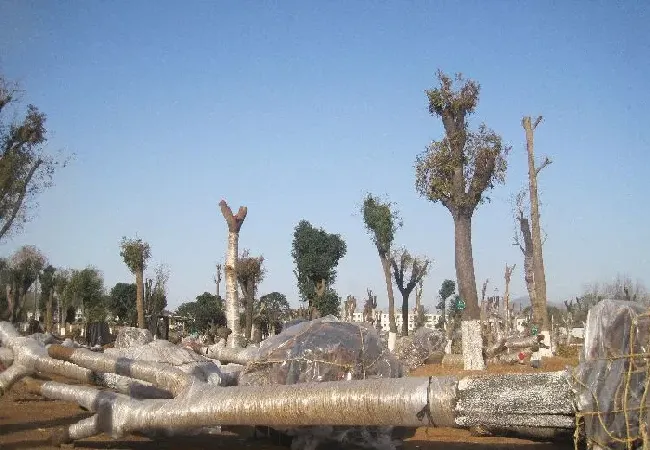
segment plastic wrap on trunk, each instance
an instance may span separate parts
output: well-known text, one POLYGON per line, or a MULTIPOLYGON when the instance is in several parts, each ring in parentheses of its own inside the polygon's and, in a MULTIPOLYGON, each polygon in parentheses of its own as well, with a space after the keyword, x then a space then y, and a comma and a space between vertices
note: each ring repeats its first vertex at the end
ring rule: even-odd
MULTIPOLYGON (((302 383, 401 377, 404 373, 402 364, 383 345, 375 329, 364 324, 341 322, 332 316, 328 316, 308 322, 301 322, 286 328, 278 335, 272 336, 261 343, 256 361, 248 364, 238 383, 243 386, 286 385, 302 383)), ((336 441, 374 448, 387 448, 393 445, 392 435, 393 427, 354 427, 330 426, 326 427, 305 427, 280 430, 294 437, 294 444, 308 448, 324 441, 336 441)))
POLYGON ((220 385, 222 382, 221 372, 218 365, 213 361, 194 352, 189 349, 175 345, 165 340, 156 340, 144 345, 127 348, 119 348, 105 349, 104 354, 111 356, 127 358, 138 361, 156 362, 170 365, 176 367, 182 371, 191 374, 200 380, 212 384, 220 385))
POLYGON ((436 354, 444 353, 444 349, 447 343, 447 340, 444 332, 423 327, 415 331, 412 335, 404 336, 398 340, 394 352, 395 355, 410 371, 424 364, 427 359, 436 354))
POLYGON ((116 348, 128 348, 143 345, 153 341, 153 336, 149 330, 132 327, 124 327, 119 330, 114 346, 116 348))
POLYGON ((638 448, 648 444, 647 439, 648 420, 647 409, 648 405, 647 388, 650 381, 648 360, 650 344, 650 318, 644 306, 634 302, 611 300, 603 300, 591 309, 588 314, 586 327, 583 360, 574 373, 573 385, 577 395, 578 417, 586 438, 592 444, 611 449, 638 448))

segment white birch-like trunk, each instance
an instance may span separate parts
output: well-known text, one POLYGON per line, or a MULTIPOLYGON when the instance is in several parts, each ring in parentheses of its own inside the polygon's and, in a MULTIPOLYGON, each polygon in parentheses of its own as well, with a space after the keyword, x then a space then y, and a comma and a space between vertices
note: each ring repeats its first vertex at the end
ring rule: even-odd
POLYGON ((485 370, 485 364, 482 352, 483 345, 482 345, 481 322, 480 320, 465 320, 461 322, 462 350, 465 370, 485 370))
POLYGON ((233 348, 240 346, 240 337, 241 331, 239 313, 239 303, 236 274, 236 270, 238 254, 238 241, 239 233, 235 232, 229 231, 228 238, 228 247, 226 257, 225 273, 226 291, 226 314, 227 326, 232 332, 228 339, 228 347, 233 348))

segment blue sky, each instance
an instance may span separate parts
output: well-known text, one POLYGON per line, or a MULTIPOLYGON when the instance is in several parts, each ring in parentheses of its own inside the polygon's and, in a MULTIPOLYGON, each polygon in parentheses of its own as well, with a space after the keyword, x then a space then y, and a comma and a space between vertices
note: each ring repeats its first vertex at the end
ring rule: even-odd
POLYGON ((260 293, 278 290, 298 304, 290 252, 293 228, 303 218, 345 237, 349 252, 340 265, 336 287, 341 297, 351 293, 362 299, 370 286, 385 305, 385 290, 377 254, 363 227, 358 208, 365 192, 386 195, 398 205, 405 223, 396 243, 435 260, 425 286, 425 305, 431 307, 443 278, 454 278, 453 222, 446 208, 419 198, 414 189, 414 159, 431 140, 442 137, 441 123, 428 115, 424 90, 435 85, 435 70, 460 71, 481 83, 481 101, 473 121, 484 121, 513 146, 506 185, 494 190, 492 203, 480 207, 475 214, 473 243, 477 283, 487 278, 502 291, 504 264, 518 263, 511 288, 514 296, 525 295, 521 254, 512 244, 513 224, 510 197, 524 185, 527 175, 522 115, 544 115, 536 136, 536 152, 555 161, 540 178, 549 299, 559 301, 579 293, 586 282, 611 280, 618 272, 643 280, 650 274, 649 189, 649 137, 650 7, 642 2, 476 1, 384 1, 235 1, 77 1, 65 2, 0 0, 0 71, 26 89, 25 99, 49 114, 50 150, 64 149, 77 155, 72 164, 56 176, 56 186, 40 197, 40 205, 22 233, 0 246, 0 254, 7 255, 24 243, 38 245, 56 266, 79 268, 92 264, 103 271, 107 286, 133 279, 119 257, 119 238, 138 234, 152 245, 152 266, 160 261, 170 266, 169 301, 172 308, 206 290, 213 291, 212 272, 226 252, 227 227, 216 204, 224 197, 234 209, 246 204, 250 211, 241 232, 240 247, 265 256, 267 274, 260 293))

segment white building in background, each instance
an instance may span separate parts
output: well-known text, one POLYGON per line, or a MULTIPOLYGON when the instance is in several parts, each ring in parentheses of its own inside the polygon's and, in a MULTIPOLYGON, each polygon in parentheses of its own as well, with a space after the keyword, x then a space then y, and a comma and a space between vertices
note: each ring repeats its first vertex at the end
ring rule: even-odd
MULTIPOLYGON (((441 317, 441 314, 425 314, 424 316, 426 321, 424 326, 427 328, 434 329, 441 317)), ((381 324, 383 330, 389 330, 389 313, 382 310, 378 310, 377 312, 380 316, 381 324)), ((396 311, 395 316, 396 324, 398 331, 402 329, 403 319, 401 312, 396 311)), ((415 315, 411 311, 408 316, 409 323, 408 326, 409 331, 413 331, 415 328, 415 315)), ((352 322, 359 323, 363 322, 363 312, 358 311, 353 313, 352 322)))

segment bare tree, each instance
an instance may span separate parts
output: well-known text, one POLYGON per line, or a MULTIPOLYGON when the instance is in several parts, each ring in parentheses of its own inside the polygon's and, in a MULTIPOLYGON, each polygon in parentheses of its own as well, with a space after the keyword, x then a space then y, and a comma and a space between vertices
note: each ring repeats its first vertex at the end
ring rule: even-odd
POLYGON ((232 211, 225 201, 221 200, 219 204, 222 214, 228 226, 228 246, 225 264, 226 292, 226 311, 227 325, 230 329, 232 333, 232 339, 229 339, 229 347, 235 347, 239 346, 240 331, 239 314, 239 302, 237 284, 237 271, 238 249, 239 232, 247 215, 247 208, 241 205, 237 214, 233 215, 232 211))
POLYGON ((138 319, 138 328, 146 328, 145 322, 144 305, 144 271, 151 254, 150 248, 149 244, 139 238, 131 239, 123 237, 120 246, 121 248, 120 255, 131 272, 135 274, 137 291, 136 292, 136 304, 138 319))
POLYGON ((504 275, 505 283, 505 287, 503 301, 503 316, 505 320, 505 330, 507 333, 510 329, 510 316, 511 318, 510 309, 510 293, 509 288, 512 274, 517 264, 510 266, 506 263, 504 275))
POLYGON ((548 332, 549 326, 547 310, 546 285, 545 273, 542 249, 542 241, 538 193, 537 178, 541 170, 542 170, 552 162, 547 156, 540 166, 536 166, 534 154, 534 132, 536 128, 542 120, 542 116, 537 117, 534 122, 527 116, 522 118, 522 125, 525 131, 528 157, 529 183, 530 207, 531 228, 533 252, 533 266, 536 296, 536 301, 539 309, 537 318, 541 327, 541 331, 548 332))
POLYGON ((485 321, 487 317, 486 293, 489 282, 489 279, 486 279, 483 284, 482 286, 481 293, 480 310, 481 316, 481 321, 485 321))
POLYGON ((485 368, 482 351, 481 325, 471 240, 473 214, 478 205, 487 200, 487 191, 505 180, 507 166, 506 157, 510 147, 504 145, 500 136, 482 124, 477 131, 469 131, 467 117, 473 113, 478 103, 480 86, 472 80, 466 80, 459 74, 453 79, 439 71, 438 76, 440 87, 427 91, 430 113, 442 119, 445 135, 441 141, 433 141, 425 152, 418 156, 416 163, 416 189, 418 193, 433 202, 441 202, 450 212, 454 221, 455 233, 455 262, 459 293, 465 305, 462 315, 462 340, 465 369, 481 370, 485 368), (454 89, 454 81, 463 84, 458 88, 454 89))
POLYGON ((422 279, 426 276, 430 262, 427 258, 412 256, 406 249, 402 248, 393 252, 391 259, 391 264, 396 284, 402 296, 402 336, 408 335, 409 316, 408 299, 412 291, 422 279))
POLYGON ((217 298, 220 298, 220 284, 222 280, 222 271, 223 269, 222 264, 218 263, 216 266, 216 272, 214 277, 213 277, 216 287, 216 294, 217 298))

